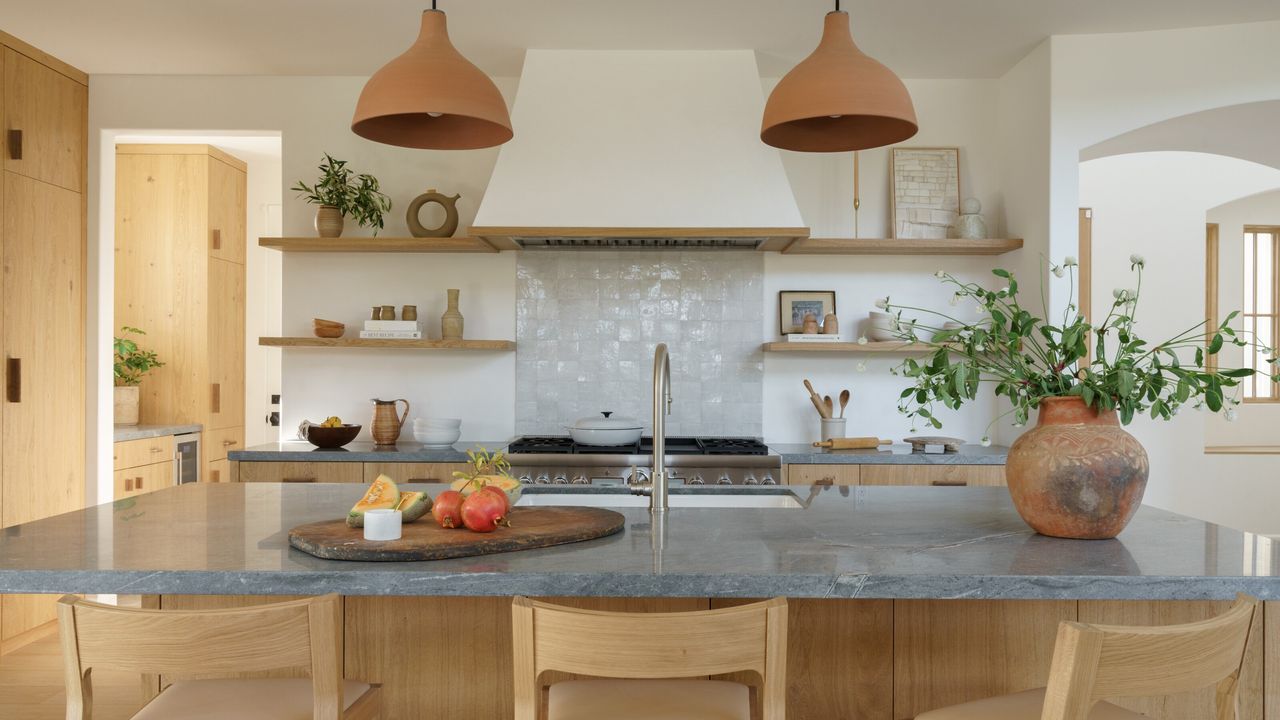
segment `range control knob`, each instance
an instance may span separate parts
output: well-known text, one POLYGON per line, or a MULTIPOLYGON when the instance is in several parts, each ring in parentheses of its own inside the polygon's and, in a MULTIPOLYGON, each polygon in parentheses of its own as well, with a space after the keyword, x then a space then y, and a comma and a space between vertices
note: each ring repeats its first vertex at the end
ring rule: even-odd
POLYGON ((638 484, 644 484, 649 481, 648 472, 644 469, 636 469, 633 473, 628 475, 625 481, 627 485, 638 484))
POLYGON ((550 479, 548 474, 544 472, 539 474, 535 480, 535 484, 550 484, 550 479))
POLYGON ((519 476, 518 481, 522 484, 532 484, 533 481, 530 475, 526 473, 519 476))
POLYGON ((581 485, 586 484, 590 484, 589 479, 585 475, 580 473, 571 480, 571 484, 576 484, 581 485))
POLYGON ((568 484, 568 479, 565 473, 557 473, 552 482, 558 485, 568 484))
POLYGON ((726 473, 721 475, 716 484, 723 485, 732 485, 733 481, 729 475, 726 473))
POLYGON ((688 484, 695 485, 704 485, 705 483, 703 477, 699 474, 695 474, 688 480, 688 484))
POLYGON ((747 473, 743 480, 743 485, 758 485, 760 481, 757 479, 753 473, 747 473))
POLYGON ((776 481, 770 473, 765 473, 761 481, 761 485, 777 485, 776 481))

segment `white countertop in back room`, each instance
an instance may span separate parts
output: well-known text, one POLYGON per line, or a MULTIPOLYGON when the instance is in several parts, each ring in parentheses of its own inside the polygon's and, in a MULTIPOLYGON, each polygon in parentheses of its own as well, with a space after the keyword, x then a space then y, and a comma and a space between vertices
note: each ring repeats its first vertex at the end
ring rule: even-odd
POLYGON ((114 431, 114 442, 122 442, 140 439, 201 432, 203 426, 199 424, 181 424, 171 425, 153 424, 155 425, 115 426, 114 431))

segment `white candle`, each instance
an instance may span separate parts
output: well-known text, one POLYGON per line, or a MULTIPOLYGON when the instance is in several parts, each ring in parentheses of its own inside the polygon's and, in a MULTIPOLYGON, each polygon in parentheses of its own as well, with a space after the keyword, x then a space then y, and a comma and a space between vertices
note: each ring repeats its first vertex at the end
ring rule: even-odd
POLYGON ((401 511, 392 509, 378 509, 365 512, 364 521, 364 539, 372 541, 388 541, 400 539, 401 535, 402 516, 401 511))

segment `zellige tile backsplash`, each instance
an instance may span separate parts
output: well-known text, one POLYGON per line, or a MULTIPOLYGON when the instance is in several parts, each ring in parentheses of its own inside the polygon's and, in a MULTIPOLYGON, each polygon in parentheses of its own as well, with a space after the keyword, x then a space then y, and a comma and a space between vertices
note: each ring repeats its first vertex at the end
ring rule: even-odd
POLYGON ((517 270, 516 432, 520 434, 566 434, 564 427, 578 418, 604 411, 641 420, 647 429, 651 427, 652 360, 655 344, 666 341, 671 355, 673 404, 667 427, 668 435, 760 436, 762 432, 763 362, 760 346, 763 306, 763 257, 757 252, 709 251, 600 250, 596 251, 535 251, 520 253, 517 270))

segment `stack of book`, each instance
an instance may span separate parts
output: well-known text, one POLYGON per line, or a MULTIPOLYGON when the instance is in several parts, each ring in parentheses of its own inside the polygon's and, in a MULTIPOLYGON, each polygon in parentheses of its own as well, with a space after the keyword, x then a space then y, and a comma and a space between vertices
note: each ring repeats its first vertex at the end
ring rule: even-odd
POLYGON ((365 320, 363 329, 360 333, 360 339, 422 339, 421 324, 417 321, 397 320, 365 320))
POLYGON ((809 334, 793 333, 786 336, 787 342, 804 343, 812 343, 816 344, 823 343, 837 343, 841 342, 841 336, 838 334, 809 334))

